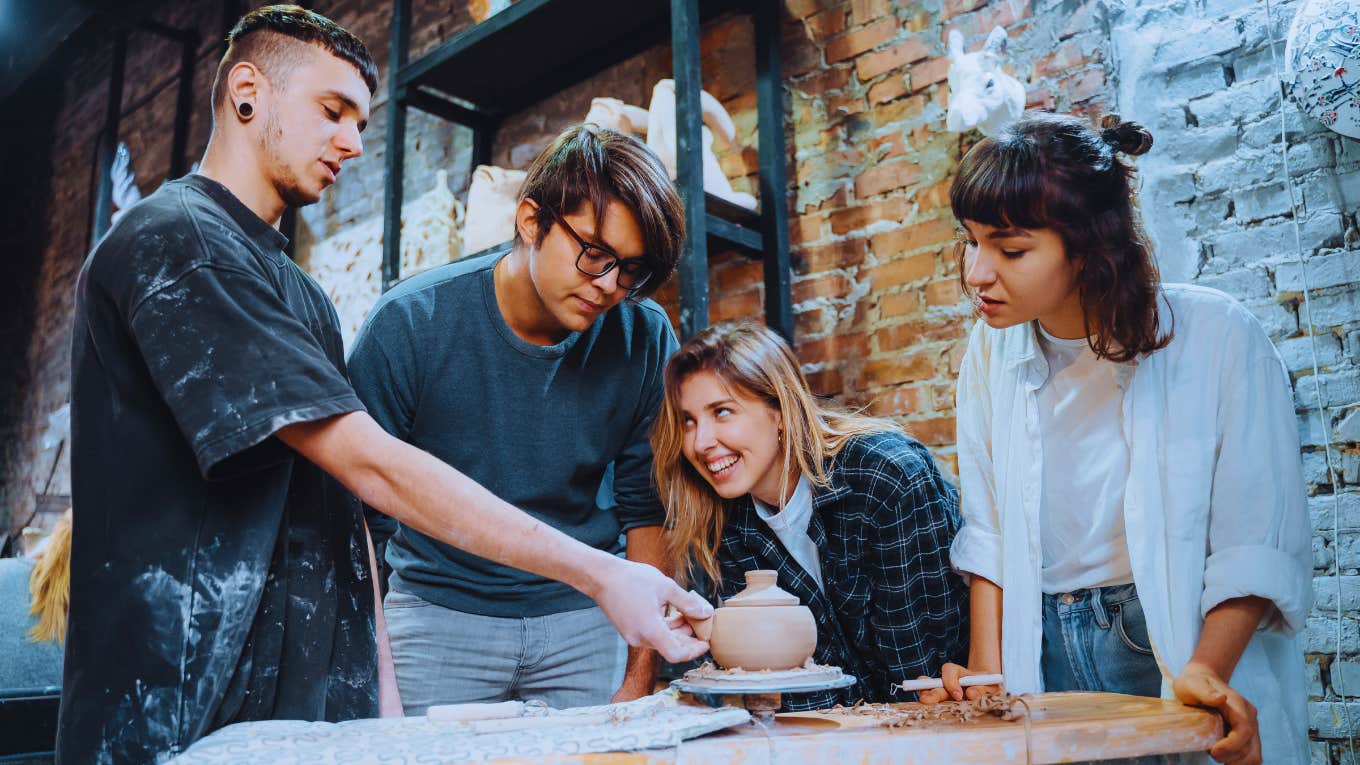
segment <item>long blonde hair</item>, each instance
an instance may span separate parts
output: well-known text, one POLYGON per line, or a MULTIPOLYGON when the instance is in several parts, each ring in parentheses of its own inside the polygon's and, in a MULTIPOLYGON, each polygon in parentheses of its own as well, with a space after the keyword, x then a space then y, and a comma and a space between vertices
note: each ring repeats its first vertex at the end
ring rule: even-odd
POLYGON ((38 617, 38 621, 29 632, 29 638, 34 642, 64 642, 69 604, 70 582, 70 564, 72 525, 72 514, 69 508, 52 530, 48 543, 30 576, 29 587, 31 597, 30 614, 38 617))
POLYGON ((685 580, 696 564, 717 585, 721 579, 716 555, 729 502, 718 495, 683 455, 684 425, 680 399, 680 384, 697 372, 710 371, 724 383, 768 404, 780 413, 783 435, 783 474, 780 495, 786 497, 793 464, 816 486, 827 487, 826 460, 835 456, 851 437, 869 433, 902 431, 892 420, 865 416, 819 401, 811 392, 794 354, 779 334, 753 321, 710 327, 684 343, 668 362, 664 374, 665 396, 651 435, 656 483, 667 514, 667 548, 676 573, 685 580))

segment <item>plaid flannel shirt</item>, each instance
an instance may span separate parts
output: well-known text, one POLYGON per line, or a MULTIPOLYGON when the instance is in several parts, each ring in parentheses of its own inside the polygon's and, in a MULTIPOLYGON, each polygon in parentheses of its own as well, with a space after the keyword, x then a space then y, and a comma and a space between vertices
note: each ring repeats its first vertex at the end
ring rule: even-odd
POLYGON ((818 642, 814 657, 816 663, 838 666, 859 679, 855 685, 841 690, 784 695, 784 710, 794 711, 865 702, 913 701, 916 695, 891 689, 893 684, 922 675, 937 677, 944 662, 966 662, 968 635, 967 585, 951 568, 948 549, 960 526, 957 490, 941 476, 929 453, 920 443, 898 432, 853 437, 827 465, 829 488, 813 487, 813 514, 807 531, 819 552, 825 591, 820 591, 811 575, 793 558, 767 524, 758 517, 749 494, 729 505, 718 554, 722 579, 717 595, 727 599, 743 588, 745 570, 777 569, 779 585, 809 607, 817 624, 818 642))

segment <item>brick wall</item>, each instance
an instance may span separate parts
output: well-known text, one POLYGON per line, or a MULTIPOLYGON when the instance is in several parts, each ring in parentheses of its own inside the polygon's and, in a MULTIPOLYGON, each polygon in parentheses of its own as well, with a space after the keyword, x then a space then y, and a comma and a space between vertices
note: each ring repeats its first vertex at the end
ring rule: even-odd
POLYGON ((799 354, 816 388, 877 413, 896 415, 954 471, 954 383, 971 314, 961 299, 947 186, 953 169, 973 138, 944 131, 948 100, 946 39, 950 30, 959 29, 972 51, 996 24, 1006 27, 1011 38, 1008 56, 1017 77, 1026 85, 1029 106, 1072 111, 1097 111, 1105 95, 1108 37, 1098 3, 951 0, 941 3, 899 4, 869 0, 841 3, 806 0, 788 3, 791 20, 785 50, 793 125, 794 292, 799 354))
POLYGON ((1360 633, 1356 621, 1360 595, 1354 532, 1360 525, 1360 405, 1360 236, 1355 215, 1360 206, 1360 144, 1325 130, 1285 102, 1284 114, 1294 199, 1292 204, 1281 153, 1281 96, 1269 43, 1282 62, 1285 32, 1299 2, 1277 2, 1269 19, 1265 3, 1211 1, 1188 6, 1163 0, 1132 3, 1126 15, 1114 21, 1119 104, 1154 130, 1159 146, 1143 160, 1144 203, 1166 277, 1219 288, 1241 299, 1265 325, 1293 375, 1313 529, 1315 609, 1304 636, 1310 682, 1310 720, 1315 732, 1313 762, 1339 762, 1349 714, 1352 725, 1360 725, 1360 689, 1360 633), (1325 435, 1334 442, 1334 477, 1327 474, 1324 451, 1325 435), (1336 663, 1338 585, 1342 607, 1340 664, 1336 663), (1311 326, 1302 300, 1306 282, 1313 310, 1311 326), (1340 541, 1334 531, 1334 512, 1339 513, 1340 541), (1320 424, 1316 407, 1320 396, 1324 413, 1320 424), (1319 369, 1314 373, 1313 345, 1319 369))
MULTIPOLYGON (((1327 133, 1284 104, 1302 245, 1315 316, 1309 333, 1291 209, 1279 159, 1280 98, 1267 42, 1280 39, 1297 2, 1276 2, 1273 22, 1254 0, 1132 0, 1121 5, 1089 0, 786 0, 783 36, 797 352, 817 390, 898 418, 953 472, 954 380, 971 316, 960 299, 946 192, 950 173, 976 136, 946 133, 945 36, 958 28, 973 50, 997 23, 1010 33, 1009 67, 1026 87, 1029 106, 1090 114, 1117 111, 1152 128, 1157 147, 1139 161, 1145 213, 1166 279, 1217 286, 1245 302, 1270 332, 1294 374, 1313 522, 1317 609, 1306 632, 1317 762, 1337 762, 1347 709, 1360 724, 1360 635, 1360 490, 1360 264, 1356 212, 1360 198, 1360 144, 1327 133), (1335 662, 1337 582, 1342 582, 1342 661, 1335 662), (1336 478, 1323 469, 1323 433, 1336 442, 1336 478), (1322 426, 1308 408, 1320 398, 1327 409, 1322 426), (1341 539, 1331 530, 1334 508, 1340 511, 1341 539), (1311 343, 1316 340, 1320 373, 1313 374, 1311 343)), ((36 272, 30 338, 8 420, 0 420, 7 450, 0 466, 9 518, 18 518, 45 463, 36 445, 44 414, 65 401, 70 288, 84 251, 93 138, 103 110, 105 49, 89 35, 74 42, 52 149, 46 244, 36 272)), ((558 129, 585 116, 591 96, 611 95, 646 107, 652 82, 670 74, 669 50, 650 50, 505 121, 493 151, 496 163, 521 168, 558 129)), ((703 34, 704 83, 731 111, 744 149, 719 157, 738 189, 753 191, 756 136, 751 25, 739 16, 710 22, 703 34)), ((385 93, 379 92, 363 158, 353 163, 323 202, 302 212, 298 248, 381 214, 385 93)), ((407 197, 427 190, 438 168, 449 169, 454 193, 465 194, 468 135, 413 111, 407 149, 407 197)), ((760 263, 735 253, 714 253, 709 261, 712 321, 759 314, 762 304, 760 263)), ((144 192, 161 181, 173 97, 160 96, 124 120, 144 192)), ((388 4, 353 0, 316 5, 363 37, 386 70, 388 4)), ((417 54, 469 23, 459 0, 426 0, 415 4, 413 35, 417 54)), ((206 101, 218 4, 202 2, 172 10, 206 29, 197 100, 206 101)), ((152 65, 172 57, 139 48, 124 104, 166 75, 152 65)), ((191 155, 201 152, 207 125, 197 113, 191 155)), ((675 316, 674 284, 658 295, 675 316)))

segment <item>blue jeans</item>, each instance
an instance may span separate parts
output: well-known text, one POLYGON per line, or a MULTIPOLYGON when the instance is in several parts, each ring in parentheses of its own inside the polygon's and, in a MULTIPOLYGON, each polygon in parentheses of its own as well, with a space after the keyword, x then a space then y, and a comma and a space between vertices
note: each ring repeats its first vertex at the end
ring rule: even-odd
MULTIPOLYGON (((1043 595, 1043 628, 1042 669, 1045 691, 1099 691, 1153 697, 1160 697, 1162 677, 1152 651, 1144 616, 1134 585, 1128 584, 1043 595)), ((1168 761, 1159 756, 1101 761, 1102 765, 1155 765, 1168 761)))
POLYGON ((460 703, 491 703, 512 700, 540 700, 555 709, 606 704, 621 684, 626 660, 626 644, 598 607, 528 618, 501 618, 458 612, 393 589, 384 600, 385 616, 405 715, 423 715, 429 706, 460 703))

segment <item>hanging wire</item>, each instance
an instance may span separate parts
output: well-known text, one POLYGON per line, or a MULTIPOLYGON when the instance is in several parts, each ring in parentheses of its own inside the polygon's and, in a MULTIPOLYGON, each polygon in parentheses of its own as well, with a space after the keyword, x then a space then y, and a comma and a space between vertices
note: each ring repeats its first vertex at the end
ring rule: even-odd
POLYGON ((1333 459, 1333 445, 1323 397, 1323 385, 1318 358, 1316 334, 1314 325, 1294 180, 1290 171, 1283 70, 1277 54, 1273 4, 1272 0, 1266 0, 1268 40, 1271 54, 1272 65, 1280 90, 1280 144, 1285 183, 1289 196, 1296 247, 1296 256, 1300 271, 1312 363, 1314 387, 1317 399, 1315 409, 1324 444, 1325 466, 1332 490, 1333 542, 1337 589, 1336 664, 1332 679, 1342 710, 1346 731, 1347 747, 1352 765, 1356 764, 1355 731, 1341 673, 1343 608, 1342 591, 1339 482, 1333 459))

